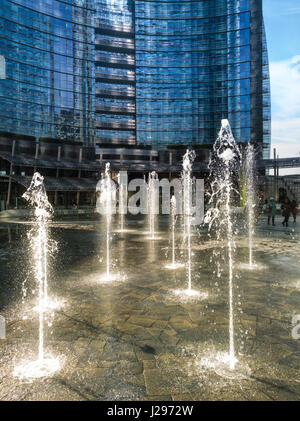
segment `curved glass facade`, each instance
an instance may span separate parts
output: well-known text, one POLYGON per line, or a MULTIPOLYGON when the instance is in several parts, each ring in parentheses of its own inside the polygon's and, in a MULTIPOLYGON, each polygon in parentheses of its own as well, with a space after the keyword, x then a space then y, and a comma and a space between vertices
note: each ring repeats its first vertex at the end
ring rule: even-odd
POLYGON ((96 114, 95 118, 96 142, 108 144, 135 144, 136 140, 135 129, 136 129, 135 110, 135 50, 134 27, 134 0, 95 0, 95 7, 96 11, 95 26, 96 70, 96 114))
POLYGON ((63 139, 77 140, 86 143, 150 145, 156 149, 174 145, 186 145, 213 144, 222 118, 229 118, 236 140, 243 142, 251 140, 265 145, 264 156, 268 154, 270 138, 270 95, 268 62, 263 23, 261 0, 47 0, 3 0, 0 4, 0 55, 5 56, 7 79, 0 82, 0 131, 63 139))
MULTIPOLYGON (((222 118, 229 118, 236 139, 242 142, 250 141, 253 127, 251 125, 251 39, 254 31, 251 25, 251 14, 253 6, 257 6, 262 1, 242 0, 171 0, 167 1, 145 0, 135 0, 136 42, 136 70, 137 142, 143 144, 151 144, 159 148, 174 144, 183 144, 188 145, 213 143, 222 118)), ((256 29, 262 31, 262 18, 256 29)))
POLYGON ((94 106, 93 83, 93 53, 94 47, 91 2, 78 0, 13 0, 2 0, 0 6, 0 54, 6 57, 6 80, 1 81, 0 88, 0 130, 34 136, 76 140, 88 143, 93 141, 93 110, 94 106))
POLYGON ((271 101, 270 86, 269 65, 267 45, 266 38, 265 29, 263 25, 262 42, 262 98, 262 112, 263 116, 262 121, 263 121, 262 136, 262 142, 263 150, 262 154, 264 159, 270 159, 271 141, 271 101))

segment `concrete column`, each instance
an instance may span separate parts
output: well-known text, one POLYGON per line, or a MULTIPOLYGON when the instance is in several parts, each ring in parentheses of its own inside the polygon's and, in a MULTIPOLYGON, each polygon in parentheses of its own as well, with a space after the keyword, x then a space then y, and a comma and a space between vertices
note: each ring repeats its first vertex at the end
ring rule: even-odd
POLYGON ((276 200, 280 199, 279 198, 279 165, 278 163, 279 155, 277 155, 277 163, 276 168, 277 166, 276 170, 277 168, 276 175, 276 191, 277 195, 276 200))
MULTIPOLYGON (((54 196, 54 205, 57 206, 58 200, 58 192, 56 189, 54 196)), ((59 169, 56 169, 56 178, 59 178, 59 169)))
POLYGON ((35 159, 38 159, 39 151, 39 143, 36 143, 35 154, 35 159))
POLYGON ((80 191, 77 191, 76 201, 77 207, 79 207, 80 199, 80 191))
POLYGON ((12 227, 8 226, 8 242, 11 243, 12 241, 11 228, 12 227))
MULTIPOLYGON (((76 198, 76 202, 78 208, 80 201, 80 191, 77 191, 76 198)), ((82 161, 82 154, 83 150, 84 149, 80 148, 79 153, 79 163, 83 162, 82 161)), ((78 177, 80 180, 81 176, 81 169, 79 169, 78 173, 78 177)))
MULTIPOLYGON (((77 206, 79 206, 80 200, 80 191, 77 191, 77 196, 76 200, 77 206)), ((81 168, 78 172, 78 177, 80 180, 81 176, 81 168)))

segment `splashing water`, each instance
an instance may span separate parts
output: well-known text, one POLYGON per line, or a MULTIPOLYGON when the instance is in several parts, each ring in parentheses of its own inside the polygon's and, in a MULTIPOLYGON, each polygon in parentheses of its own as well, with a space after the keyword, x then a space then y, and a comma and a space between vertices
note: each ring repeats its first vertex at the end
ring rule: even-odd
POLYGON ((157 210, 158 206, 157 189, 158 177, 157 173, 154 171, 150 173, 149 172, 148 183, 148 211, 150 239, 154 240, 155 238, 155 216, 156 216, 158 212, 157 210))
POLYGON ((187 248, 188 256, 187 263, 188 281, 188 285, 187 294, 192 296, 192 285, 191 276, 192 278, 191 269, 191 229, 192 207, 192 180, 191 176, 192 172, 192 164, 195 158, 195 152, 187 150, 183 158, 182 185, 183 183, 183 205, 184 227, 184 238, 187 243, 187 248))
POLYGON ((37 171, 33 176, 30 186, 23 196, 34 208, 34 212, 36 225, 30 233, 30 237, 33 254, 33 258, 35 265, 35 276, 38 284, 39 292, 39 302, 38 306, 39 318, 39 337, 38 360, 15 367, 14 375, 20 378, 35 378, 49 376, 59 369, 60 365, 58 360, 54 358, 45 358, 44 353, 44 315, 45 311, 48 307, 48 295, 47 288, 48 284, 47 275, 47 263, 48 253, 50 248, 49 243, 47 224, 53 213, 53 209, 48 200, 45 188, 43 182, 43 178, 37 171))
POLYGON ((255 160, 255 156, 254 145, 248 144, 246 151, 245 169, 246 181, 246 205, 247 209, 248 231, 249 258, 249 268, 252 269, 254 265, 253 258, 253 238, 254 234, 255 212, 255 205, 256 207, 255 198, 255 179, 254 170, 255 160))
POLYGON ((233 370, 237 361, 235 356, 234 335, 234 323, 233 290, 234 268, 233 254, 235 247, 233 228, 233 223, 231 213, 231 206, 232 196, 234 193, 239 194, 235 187, 235 183, 238 179, 241 162, 241 155, 237 144, 233 136, 228 120, 222 120, 222 125, 217 139, 214 145, 209 165, 211 182, 211 191, 209 203, 210 207, 205 217, 205 222, 209 224, 209 232, 214 227, 216 231, 217 239, 220 243, 225 237, 227 246, 229 273, 228 272, 229 282, 229 365, 231 370, 233 370))

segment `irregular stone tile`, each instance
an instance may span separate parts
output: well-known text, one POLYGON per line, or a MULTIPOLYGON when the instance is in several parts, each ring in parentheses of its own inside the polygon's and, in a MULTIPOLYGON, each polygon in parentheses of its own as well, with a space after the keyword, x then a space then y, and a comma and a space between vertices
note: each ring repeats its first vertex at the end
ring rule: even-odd
POLYGON ((154 320, 150 318, 144 317, 146 316, 142 316, 138 315, 140 316, 132 316, 126 321, 129 323, 135 324, 136 325, 140 325, 145 327, 149 327, 152 326, 155 320, 154 320))
POLYGON ((157 368, 156 360, 154 359, 150 360, 143 360, 143 365, 144 369, 150 369, 157 368))
POLYGON ((147 392, 150 395, 171 395, 176 394, 187 393, 185 386, 180 383, 180 381, 176 382, 174 378, 170 377, 167 377, 162 374, 161 370, 157 369, 145 369, 144 374, 147 392))
POLYGON ((158 401, 156 402, 163 401, 171 401, 173 400, 171 396, 165 395, 166 396, 160 395, 148 395, 140 399, 142 401, 158 401))
POLYGON ((155 353, 154 355, 151 351, 151 353, 144 352, 139 350, 137 350, 136 353, 136 355, 139 361, 146 361, 144 360, 150 361, 155 359, 155 353))

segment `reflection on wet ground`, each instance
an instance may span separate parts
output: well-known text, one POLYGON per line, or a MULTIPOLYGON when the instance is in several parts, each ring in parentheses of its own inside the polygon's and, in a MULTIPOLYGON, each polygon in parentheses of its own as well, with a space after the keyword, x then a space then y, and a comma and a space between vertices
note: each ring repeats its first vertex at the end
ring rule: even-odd
MULTIPOLYGON (((141 217, 127 221, 126 233, 117 232, 119 225, 115 220, 115 230, 112 236, 112 270, 116 275, 116 281, 103 283, 99 281, 105 272, 104 235, 99 221, 59 221, 51 224, 51 235, 59 244, 59 251, 49 264, 49 293, 63 304, 48 315, 45 345, 47 353, 60 357, 62 368, 52 377, 22 383, 12 375, 15 365, 36 358, 38 335, 38 315, 32 310, 36 303, 36 294, 27 235, 30 224, 16 223, 0 223, 0 313, 7 319, 7 338, 0 341, 0 400, 248 400, 300 400, 300 341, 292 338, 292 316, 300 313, 300 250, 298 232, 288 232, 258 230, 254 245, 255 269, 250 271, 247 267, 248 256, 247 239, 240 233, 237 238, 235 291, 235 337, 237 354, 241 367, 248 367, 243 375, 230 377, 218 366, 219 356, 228 351, 228 287, 225 269, 220 275, 211 260, 213 252, 220 246, 202 230, 194 234, 192 256, 193 286, 200 294, 189 299, 173 292, 186 288, 186 269, 169 270, 164 267, 170 262, 168 220, 161 216, 157 230, 159 241, 147 241, 147 225, 141 217)), ((185 263, 186 254, 181 235, 178 231, 177 240, 176 260, 185 263)))

